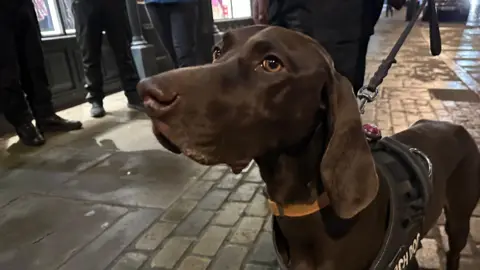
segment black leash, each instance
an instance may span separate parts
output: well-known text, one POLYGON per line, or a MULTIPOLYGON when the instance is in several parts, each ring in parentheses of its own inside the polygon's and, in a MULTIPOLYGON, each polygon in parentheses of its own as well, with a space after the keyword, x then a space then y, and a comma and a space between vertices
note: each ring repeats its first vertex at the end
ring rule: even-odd
MULTIPOLYGON (((424 0, 420 7, 407 25, 388 55, 371 78, 368 84, 362 87, 357 94, 357 100, 360 112, 363 114, 365 105, 375 100, 378 94, 378 87, 383 81, 392 65, 396 62, 395 58, 418 19, 428 3, 428 10, 430 19, 429 22, 430 50, 432 55, 437 57, 441 52, 441 38, 440 33, 437 13, 435 4, 435 0, 424 0)), ((417 4, 417 0, 410 0, 409 4, 416 5, 417 4)))

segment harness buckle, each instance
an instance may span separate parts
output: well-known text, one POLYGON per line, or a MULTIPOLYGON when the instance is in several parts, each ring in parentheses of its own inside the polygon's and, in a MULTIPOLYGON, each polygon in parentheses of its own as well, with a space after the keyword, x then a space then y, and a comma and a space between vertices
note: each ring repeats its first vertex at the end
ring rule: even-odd
POLYGON ((421 158, 426 162, 428 170, 428 175, 430 179, 431 180, 433 176, 433 165, 429 157, 424 153, 418 149, 416 148, 411 148, 409 149, 411 153, 415 154, 421 158))

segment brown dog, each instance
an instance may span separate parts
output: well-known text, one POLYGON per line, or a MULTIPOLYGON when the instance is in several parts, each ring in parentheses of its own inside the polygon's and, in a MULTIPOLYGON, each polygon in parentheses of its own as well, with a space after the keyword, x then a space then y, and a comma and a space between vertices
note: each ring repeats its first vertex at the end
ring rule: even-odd
MULTIPOLYGON (((388 214, 389 192, 376 169, 369 146, 366 142, 356 101, 350 83, 335 71, 331 59, 319 44, 305 35, 278 27, 252 26, 226 33, 214 51, 214 64, 174 70, 144 80, 137 86, 153 124, 153 131, 161 144, 172 152, 183 154, 204 165, 227 164, 237 173, 253 159, 257 162, 271 200, 281 206, 311 205, 325 201, 324 209, 295 217, 276 217, 277 245, 289 269, 365 270, 369 268, 381 248, 388 214)), ((430 158, 434 168, 434 191, 427 209, 422 236, 434 225, 444 207, 447 221, 446 229, 449 237, 448 270, 458 270, 460 251, 465 247, 469 230, 469 219, 480 197, 480 155, 473 139, 463 127, 446 122, 422 121, 405 131, 392 136, 399 141, 421 150, 430 158)))

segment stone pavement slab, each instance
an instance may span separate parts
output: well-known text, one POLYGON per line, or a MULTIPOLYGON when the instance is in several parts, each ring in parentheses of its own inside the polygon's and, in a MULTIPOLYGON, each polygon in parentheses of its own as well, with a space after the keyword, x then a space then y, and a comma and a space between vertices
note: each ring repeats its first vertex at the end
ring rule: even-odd
MULTIPOLYGON (((28 269, 56 269, 66 261, 72 253, 77 251, 94 239, 119 218, 127 213, 129 209, 98 204, 86 204, 82 202, 63 199, 34 196, 27 196, 18 199, 0 210, 0 230, 1 234, 0 257, 0 269, 5 270, 28 269), (71 230, 74 226, 82 230, 71 230)), ((143 226, 149 226, 148 222, 143 226)))
MULTIPOLYGON (((15 139, 0 140, 0 232, 0 270, 84 270, 160 270, 173 269, 180 270, 227 269, 269 270, 278 268, 271 238, 271 218, 261 191, 262 183, 257 167, 253 165, 239 175, 233 175, 226 166, 203 167, 184 157, 169 153, 158 144, 150 131, 149 121, 142 115, 126 110, 123 94, 108 96, 105 103, 110 114, 106 118, 93 120, 88 117, 88 104, 61 112, 62 116, 85 120, 85 130, 65 134, 55 134, 43 148, 29 149, 18 144, 15 139)), ((367 106, 363 121, 379 125, 385 136, 400 131, 422 118, 443 120, 464 124, 480 145, 480 99, 476 93, 480 88, 480 59, 480 30, 450 24, 442 26, 445 53, 437 58, 429 55, 427 26, 418 24, 397 57, 398 63, 394 65, 381 87, 378 99, 367 106)), ((392 19, 382 18, 371 41, 368 58, 367 77, 371 76, 388 52, 405 25, 400 15, 392 19)), ((444 269, 445 252, 449 249, 442 217, 437 224, 423 241, 423 248, 417 256, 423 269, 444 269)), ((462 252, 462 270, 480 270, 480 205, 474 212, 467 248, 462 252)))

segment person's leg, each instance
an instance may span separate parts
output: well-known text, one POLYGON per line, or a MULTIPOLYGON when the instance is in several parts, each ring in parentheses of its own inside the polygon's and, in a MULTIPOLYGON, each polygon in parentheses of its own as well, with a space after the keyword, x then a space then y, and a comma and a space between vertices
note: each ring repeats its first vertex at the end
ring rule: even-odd
POLYGON ((364 11, 363 18, 362 31, 361 36, 358 43, 358 53, 356 61, 355 75, 353 83, 355 94, 365 84, 364 80, 365 76, 366 62, 366 58, 370 37, 370 36, 374 34, 374 29, 377 22, 381 14, 383 8, 384 2, 383 0, 371 0, 364 2, 364 11))
POLYGON ((312 8, 310 4, 312 0, 284 0, 283 3, 282 9, 284 21, 287 28, 301 32, 310 36, 313 36, 313 32, 312 8))
POLYGON ((353 83, 355 94, 357 94, 360 89, 360 88, 364 86, 365 73, 366 67, 366 58, 370 36, 365 36, 367 37, 362 37, 359 42, 359 48, 356 62, 355 77, 353 83))
POLYGON ((33 4, 30 0, 25 2, 20 11, 18 29, 16 37, 17 41, 17 49, 19 65, 20 67, 22 88, 25 93, 34 117, 37 123, 37 127, 42 131, 67 131, 80 129, 82 125, 80 122, 63 119, 56 115, 52 101, 52 95, 50 91, 48 79, 45 68, 45 64, 43 50, 41 44, 41 37, 40 30, 33 4))
POLYGON ((102 14, 104 20, 106 33, 110 46, 114 53, 116 62, 119 72, 124 93, 128 100, 128 106, 133 109, 142 110, 143 108, 143 104, 140 99, 136 90, 136 86, 140 80, 133 62, 133 58, 130 49, 130 45, 132 37, 129 28, 125 2, 124 0, 115 0, 113 1, 103 1, 102 14))
POLYGON ((196 9, 197 7, 196 3, 177 3, 172 5, 171 14, 171 29, 174 47, 178 63, 178 67, 187 67, 196 65, 195 36, 196 9))
POLYGON ((173 42, 172 28, 171 21, 171 14, 172 4, 164 4, 152 3, 146 5, 153 24, 158 35, 160 39, 164 45, 176 69, 179 65, 173 42))
POLYGON ((311 0, 271 0, 269 3, 268 14, 269 12, 269 24, 272 25, 279 26, 298 31, 308 35, 312 36, 314 31, 313 30, 312 11, 311 0))
POLYGON ((82 59, 85 78, 85 88, 87 92, 86 100, 92 104, 92 108, 91 113, 93 117, 101 117, 105 115, 105 111, 103 109, 103 100, 104 96, 103 87, 103 77, 101 67, 101 48, 102 42, 103 20, 101 10, 101 1, 95 1, 84 0, 80 1, 72 1, 72 10, 75 20, 76 36, 82 55, 82 59))
POLYGON ((19 7, 14 5, 6 6, 0 9, 0 35, 3 39, 0 43, 0 109, 3 110, 4 115, 8 122, 13 125, 21 141, 27 145, 36 146, 44 144, 44 138, 37 129, 31 122, 33 118, 31 113, 20 82, 20 68, 18 63, 17 52, 16 31, 20 21, 19 16, 19 7))
POLYGON ((35 12, 34 7, 31 1, 25 1, 19 12, 19 21, 17 35, 17 48, 21 74, 21 83, 35 119, 38 116, 49 116, 55 113, 51 100, 52 96, 49 87, 47 75, 45 70, 43 50, 41 46, 41 38, 40 31, 35 12))
POLYGON ((327 51, 331 56, 334 62, 336 71, 348 79, 352 85, 355 92, 356 93, 358 89, 358 82, 356 81, 357 73, 357 62, 359 55, 359 40, 349 40, 345 41, 339 41, 332 43, 323 42, 322 44, 327 51))
POLYGON ((16 28, 11 24, 7 24, 3 18, 0 18, 0 35, 2 38, 2 42, 0 42, 0 100, 3 111, 7 120, 14 126, 33 120, 30 110, 20 83, 20 68, 18 63, 14 30, 16 28))

